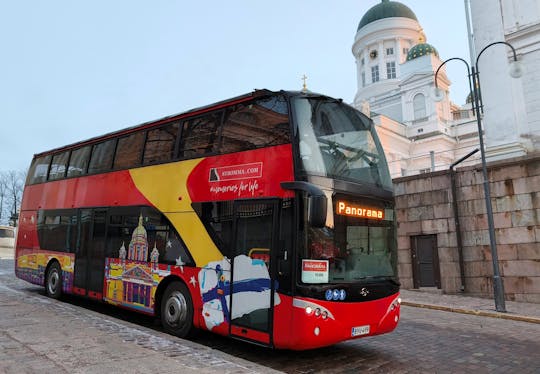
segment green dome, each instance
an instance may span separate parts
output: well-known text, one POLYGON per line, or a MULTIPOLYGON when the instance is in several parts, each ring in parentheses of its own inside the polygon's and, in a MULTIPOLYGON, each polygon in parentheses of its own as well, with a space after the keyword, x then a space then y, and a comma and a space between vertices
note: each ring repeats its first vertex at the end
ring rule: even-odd
POLYGON ((438 50, 437 52, 436 48, 431 45, 427 43, 422 43, 416 45, 409 50, 406 60, 409 61, 414 59, 425 55, 432 54, 438 57, 439 57, 438 50))
POLYGON ((398 17, 409 18, 418 21, 413 11, 409 8, 403 4, 396 1, 382 0, 381 3, 374 6, 366 12, 359 23, 358 30, 370 23, 384 18, 398 17))

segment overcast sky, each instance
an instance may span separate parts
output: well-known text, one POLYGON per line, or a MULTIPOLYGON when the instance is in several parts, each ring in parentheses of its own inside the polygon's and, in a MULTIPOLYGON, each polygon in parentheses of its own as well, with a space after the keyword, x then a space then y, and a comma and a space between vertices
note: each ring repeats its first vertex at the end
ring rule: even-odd
MULTIPOLYGON (((357 89, 355 63, 351 50, 358 24, 365 12, 381 0, 274 0, 270 2, 240 0, 218 1, 199 0, 195 1, 165 0, 152 2, 139 0, 91 1, 54 0, 44 1, 0 1, 0 37, 2 52, 0 63, 0 170, 26 170, 33 154, 249 92, 256 88, 299 90, 302 86, 301 76, 306 73, 308 89, 352 102, 357 89)), ((456 57, 469 58, 463 0, 400 0, 414 11, 427 36, 427 41, 438 49, 441 59, 456 57)), ((452 83, 451 98, 461 105, 468 92, 465 67, 448 65, 448 75, 452 83)))

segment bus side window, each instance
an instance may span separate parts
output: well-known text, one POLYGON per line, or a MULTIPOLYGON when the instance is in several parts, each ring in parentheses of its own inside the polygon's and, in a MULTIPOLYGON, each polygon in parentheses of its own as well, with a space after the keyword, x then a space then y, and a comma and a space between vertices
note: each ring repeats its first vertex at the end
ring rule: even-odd
POLYGON ((210 154, 216 153, 218 149, 218 130, 220 126, 223 112, 218 112, 210 113, 203 116, 188 120, 183 123, 182 135, 179 148, 179 158, 195 158, 210 154))
POLYGON ((179 124, 177 121, 176 123, 168 124, 159 128, 153 129, 148 131, 146 142, 144 149, 143 163, 144 165, 171 161, 174 157, 174 151, 179 128, 179 124))
POLYGON ((112 163, 116 144, 116 139, 110 139, 110 140, 97 144, 93 145, 88 170, 89 174, 109 171, 112 167, 112 163))
POLYGON ((91 146, 87 146, 73 150, 70 158, 67 173, 67 177, 71 177, 78 176, 86 174, 89 160, 90 156, 91 146))
POLYGON ((227 116, 223 126, 222 135, 222 141, 220 153, 229 153, 288 143, 290 140, 290 131, 287 104, 284 98, 272 96, 271 98, 261 99, 251 103, 238 105, 227 112, 227 116))
POLYGON ((140 166, 142 153, 145 137, 145 132, 140 131, 119 139, 115 156, 113 169, 123 169, 136 167, 140 166))
POLYGON ((232 242, 233 226, 233 201, 224 201, 222 202, 193 203, 193 208, 201 220, 210 236, 224 257, 232 258, 233 257, 231 240, 232 242))
POLYGON ((67 151, 62 153, 54 155, 52 159, 48 180, 56 180, 64 178, 66 171, 69 158, 69 151, 67 151))
POLYGON ((51 156, 49 155, 34 159, 30 168, 27 179, 26 184, 32 184, 41 183, 46 181, 49 168, 49 165, 51 161, 51 156))

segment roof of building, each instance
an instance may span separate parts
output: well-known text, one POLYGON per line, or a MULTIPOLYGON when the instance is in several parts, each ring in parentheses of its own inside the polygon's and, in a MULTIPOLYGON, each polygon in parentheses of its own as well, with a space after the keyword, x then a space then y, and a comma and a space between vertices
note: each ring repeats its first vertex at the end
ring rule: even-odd
POLYGON ((436 48, 431 45, 427 43, 421 43, 414 46, 409 50, 406 60, 409 61, 414 59, 425 55, 432 54, 438 57, 439 57, 438 50, 437 52, 436 48))
POLYGON ((394 17, 398 17, 409 18, 418 21, 413 11, 405 5, 399 2, 395 1, 386 0, 382 0, 381 3, 374 6, 366 12, 359 23, 358 30, 370 23, 381 19, 394 17))

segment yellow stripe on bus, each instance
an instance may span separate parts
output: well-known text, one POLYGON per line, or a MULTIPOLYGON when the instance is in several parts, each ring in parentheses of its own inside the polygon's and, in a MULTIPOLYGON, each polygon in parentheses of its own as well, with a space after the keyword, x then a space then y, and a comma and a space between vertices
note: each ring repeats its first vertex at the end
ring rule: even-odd
POLYGON ((223 256, 211 239, 201 221, 191 207, 192 202, 187 189, 187 180, 191 172, 203 159, 194 159, 185 161, 140 168, 130 170, 131 177, 139 191, 162 212, 167 216, 182 238, 198 267, 204 266, 210 262, 222 260, 223 256))

